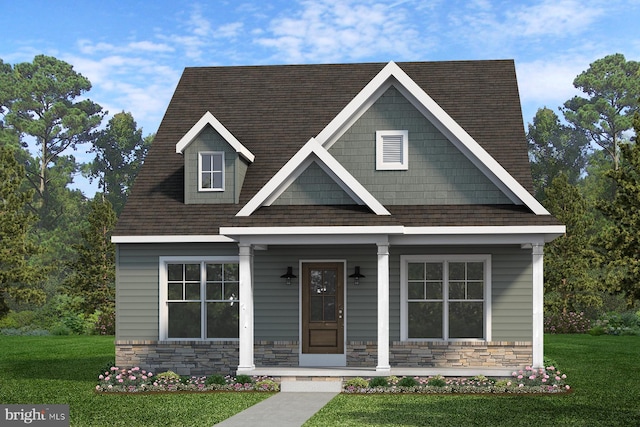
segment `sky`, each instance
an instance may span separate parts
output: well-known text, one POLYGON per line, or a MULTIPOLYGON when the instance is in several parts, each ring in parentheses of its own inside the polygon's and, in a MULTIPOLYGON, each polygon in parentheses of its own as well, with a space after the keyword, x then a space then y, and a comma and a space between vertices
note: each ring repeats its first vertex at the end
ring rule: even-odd
MULTIPOLYGON (((621 53, 629 60, 640 61, 640 0, 327 0, 195 1, 141 0, 112 1, 31 0, 27 2, 0 0, 0 58, 6 63, 32 62, 35 55, 44 54, 66 61, 92 82, 92 89, 84 95, 101 105, 109 113, 104 123, 114 114, 123 111, 130 112, 145 135, 156 132, 184 67, 250 65, 508 59, 515 61, 525 126, 531 122, 538 108, 547 107, 556 110, 567 100, 580 93, 573 87, 572 80, 594 61, 610 54, 621 53)), ((74 185, 90 196, 96 187, 77 176, 74 185)), ((81 148, 75 154, 77 161, 88 161, 92 158, 81 148)))

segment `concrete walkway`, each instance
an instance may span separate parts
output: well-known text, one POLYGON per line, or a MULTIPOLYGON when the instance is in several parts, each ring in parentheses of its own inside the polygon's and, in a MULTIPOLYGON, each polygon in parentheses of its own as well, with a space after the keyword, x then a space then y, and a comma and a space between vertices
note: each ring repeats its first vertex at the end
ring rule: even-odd
POLYGON ((337 392, 279 392, 273 396, 223 421, 215 426, 234 427, 259 426, 299 427, 338 394, 337 392))

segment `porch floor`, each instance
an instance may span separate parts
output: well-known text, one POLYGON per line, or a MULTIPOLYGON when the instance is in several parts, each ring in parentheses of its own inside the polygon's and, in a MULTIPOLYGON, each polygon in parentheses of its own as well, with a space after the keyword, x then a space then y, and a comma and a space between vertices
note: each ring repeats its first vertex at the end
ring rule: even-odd
POLYGON ((520 368, 492 368, 488 367, 458 368, 427 368, 405 367, 392 367, 387 371, 378 371, 373 367, 257 367, 251 370, 243 370, 239 373, 251 375, 262 376, 279 377, 283 379, 287 377, 303 379, 306 378, 323 377, 328 378, 394 376, 418 376, 423 377, 439 375, 457 377, 470 377, 478 375, 483 375, 489 377, 510 377, 512 372, 520 368))

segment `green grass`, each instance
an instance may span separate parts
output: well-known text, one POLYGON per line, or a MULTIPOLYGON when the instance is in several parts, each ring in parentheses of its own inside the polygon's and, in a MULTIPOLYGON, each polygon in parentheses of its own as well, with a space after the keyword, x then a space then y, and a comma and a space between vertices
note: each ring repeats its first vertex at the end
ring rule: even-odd
MULTIPOLYGON (((511 395, 495 396, 463 395, 339 395, 307 422, 305 426, 485 426, 640 426, 640 337, 591 336, 587 335, 547 335, 545 339, 545 354, 564 368, 574 392, 566 395, 511 395)), ((49 404, 70 404, 72 426, 211 426, 271 395, 267 393, 158 394, 149 395, 99 394, 94 392, 98 371, 114 357, 113 337, 28 337, 0 336, 0 403, 49 404)))
POLYGON ((268 397, 272 393, 221 393, 132 395, 116 394, 98 394, 94 392, 99 372, 114 356, 114 338, 98 336, 68 337, 32 337, 0 336, 0 403, 35 404, 70 404, 71 426, 211 426, 268 397))
POLYGON ((640 426, 640 337, 591 336, 587 335, 546 335, 545 340, 545 354, 556 361, 567 374, 574 393, 563 395, 505 395, 499 396, 457 395, 339 395, 309 420, 304 427, 328 426, 557 426, 640 426))

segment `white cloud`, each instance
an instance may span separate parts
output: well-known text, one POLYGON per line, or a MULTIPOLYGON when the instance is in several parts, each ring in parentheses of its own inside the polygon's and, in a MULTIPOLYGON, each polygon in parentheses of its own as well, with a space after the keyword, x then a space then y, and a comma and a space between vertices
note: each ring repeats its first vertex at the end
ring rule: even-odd
POLYGON ((507 11, 505 23, 511 34, 525 37, 535 35, 552 35, 558 37, 567 37, 582 33, 604 13, 604 9, 593 3, 573 0, 545 0, 540 3, 529 6, 522 6, 512 11, 507 11))
POLYGON ((302 9, 294 12, 289 16, 281 16, 272 20, 267 34, 256 39, 256 43, 265 47, 271 48, 277 52, 274 56, 280 62, 298 63, 305 62, 330 62, 350 60, 361 60, 375 55, 394 60, 413 59, 429 45, 429 41, 425 38, 420 39, 418 32, 411 25, 412 21, 399 2, 392 7, 384 3, 372 3, 360 1, 352 1, 340 2, 325 0, 316 2, 306 1, 301 2, 302 9))

